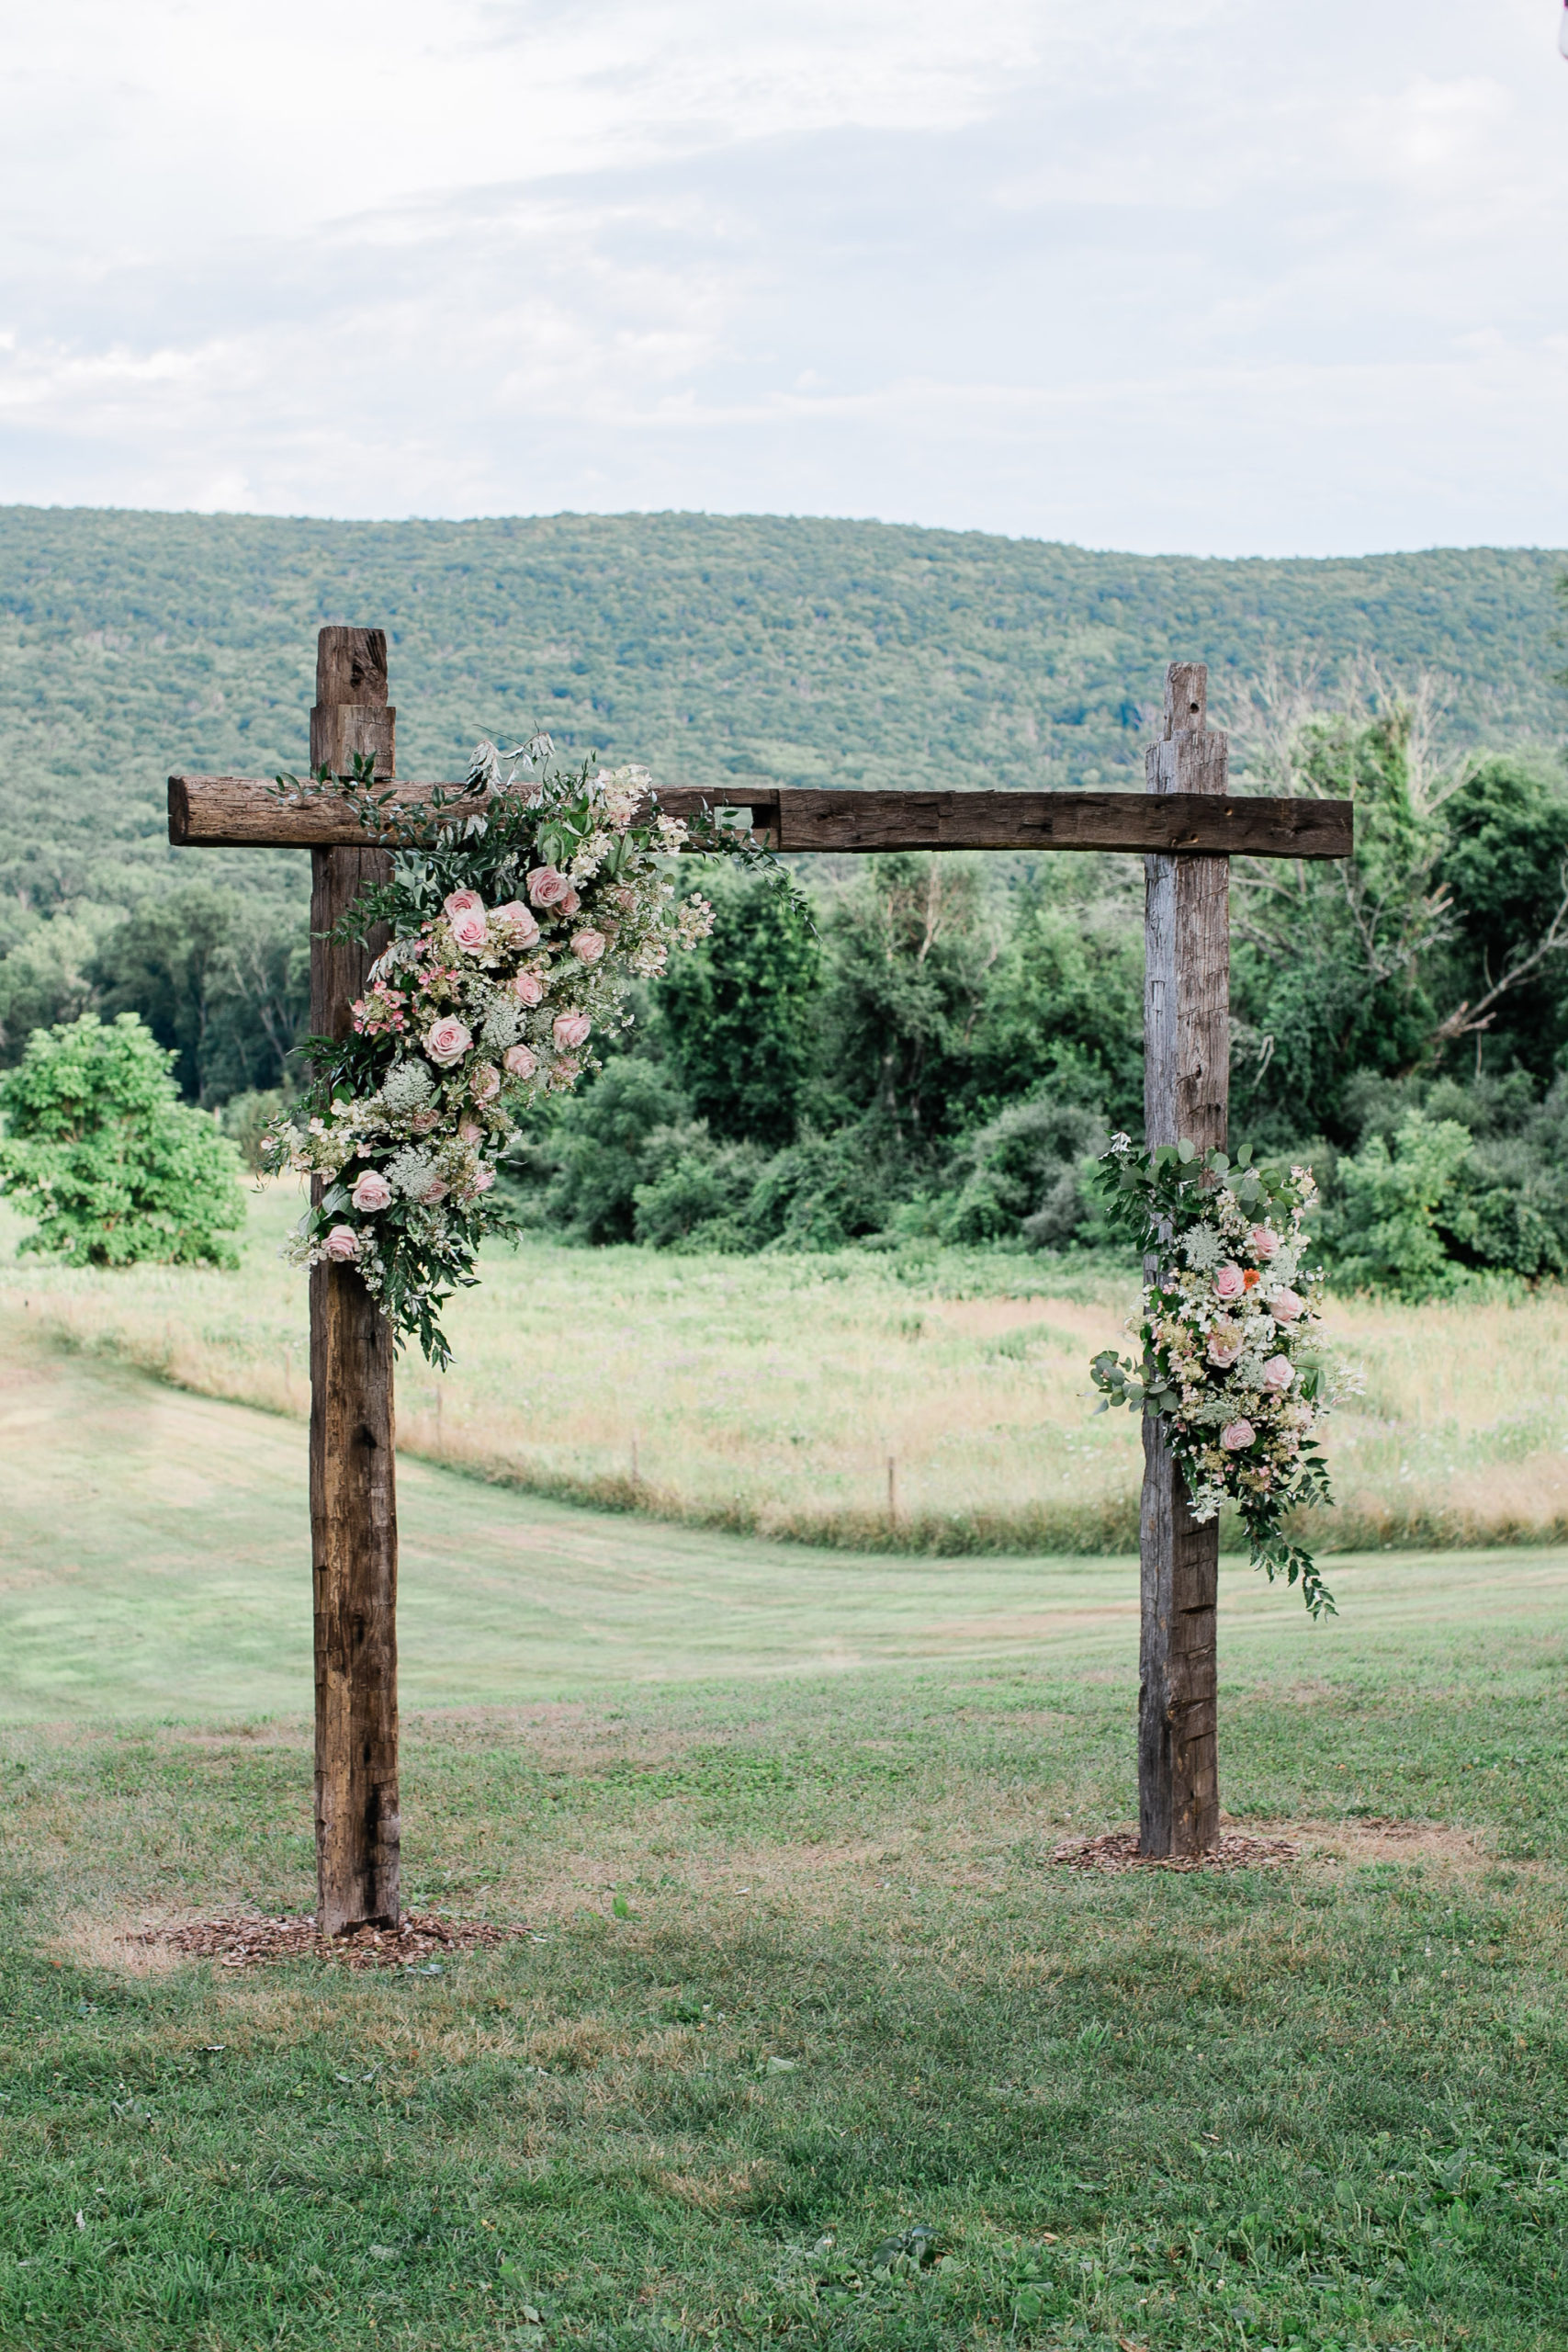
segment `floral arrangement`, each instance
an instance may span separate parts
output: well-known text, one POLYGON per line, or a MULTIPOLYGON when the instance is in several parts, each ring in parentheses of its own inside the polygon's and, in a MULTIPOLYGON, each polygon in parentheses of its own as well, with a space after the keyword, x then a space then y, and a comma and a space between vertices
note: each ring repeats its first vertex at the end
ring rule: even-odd
POLYGON ((1218 1149, 1201 1154, 1189 1139, 1143 1153, 1120 1133, 1098 1164, 1112 1222, 1147 1251, 1141 1317, 1128 1328, 1142 1342, 1139 1361, 1103 1351, 1090 1368, 1104 1410, 1116 1404, 1162 1417, 1171 1451, 1182 1468, 1193 1519, 1210 1522, 1227 1498, 1235 1503, 1248 1535, 1253 1566, 1301 1585, 1311 1615, 1335 1607, 1308 1551, 1287 1537, 1281 1522, 1292 1507, 1333 1501, 1316 1432, 1345 1380, 1335 1376, 1313 1340, 1321 1276, 1306 1270, 1303 1220, 1316 1194, 1309 1170, 1255 1167, 1245 1150, 1234 1164, 1218 1149))
POLYGON ((320 1180, 287 1253, 298 1264, 353 1264, 403 1340, 415 1335, 433 1363, 451 1361, 438 1310, 455 1288, 471 1286, 481 1239, 513 1222, 494 1195, 498 1164, 528 1106, 599 1066, 592 1040, 634 1017, 623 1005, 633 981, 657 978, 673 949, 691 948, 712 929, 712 907, 697 893, 678 899, 668 865, 687 845, 766 865, 791 887, 759 844, 706 813, 693 825, 660 811, 646 769, 564 766, 542 734, 508 755, 481 743, 464 788, 405 808, 361 759, 350 776, 278 777, 276 789, 288 797, 318 793, 346 797, 368 835, 394 852, 393 880, 364 890, 335 935, 362 940, 388 925, 391 942, 375 960, 345 1039, 310 1038, 304 1048, 314 1076, 303 1103, 267 1131, 263 1164, 320 1180))

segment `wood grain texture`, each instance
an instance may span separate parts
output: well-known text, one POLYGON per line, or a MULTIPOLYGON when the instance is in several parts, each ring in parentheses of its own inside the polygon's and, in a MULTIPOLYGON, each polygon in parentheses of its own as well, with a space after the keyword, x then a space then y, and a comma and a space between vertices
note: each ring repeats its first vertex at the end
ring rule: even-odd
MULTIPOLYGON (((1313 859, 1345 857, 1352 848, 1351 803, 1312 798, 1227 797, 1209 782, 1209 766, 1224 737, 1201 736, 1187 782, 1169 783, 1178 752, 1172 743, 1157 745, 1149 794, 795 790, 721 797, 688 786, 660 791, 660 805, 674 815, 692 816, 703 806, 750 808, 754 825, 785 852, 874 853, 888 849, 1178 852, 1211 857, 1238 854, 1313 859)), ((348 806, 335 797, 283 802, 269 779, 177 775, 169 778, 169 839, 186 846, 348 846, 367 839, 348 806)), ((351 730, 347 713, 327 755, 335 774, 344 772, 351 749, 373 750, 390 768, 393 713, 359 707, 351 730)), ((457 785, 399 784, 399 804, 412 810, 457 785)))
MULTIPOLYGON (((311 1395, 310 1460, 315 1673, 315 1794, 319 1919, 322 1933, 336 1935, 367 1923, 395 1925, 400 1914, 396 1609, 398 1563, 394 1449, 393 1352, 389 1328, 352 1266, 312 1268, 310 1284, 311 1395)), ((385 938, 348 944, 326 937, 367 884, 390 877, 391 857, 378 848, 317 848, 312 854, 311 1027, 318 1035, 345 1035, 371 960, 385 938)), ((384 704, 385 652, 381 639, 383 703, 357 702, 312 712, 312 742, 364 736, 363 749, 378 748, 371 719, 383 722, 389 760, 392 715, 384 704)), ((321 673, 362 691, 350 648, 327 648, 328 639, 378 639, 379 631, 322 631, 321 673)))
MULTIPOLYGON (((1157 1419, 1145 1419, 1142 1522, 1139 1745, 1140 1851, 1160 1857, 1210 1850, 1219 1838, 1215 1627, 1218 1560, 1218 1523, 1197 1526, 1190 1518, 1184 1482, 1157 1419)), ((1221 858, 1155 854, 1145 863, 1145 1135, 1150 1147, 1188 1137, 1201 1148, 1225 1144, 1228 1114, 1229 1043, 1228 864, 1221 858)), ((1166 737, 1147 748, 1146 777, 1153 797, 1220 797, 1227 787, 1228 743, 1224 734, 1206 730, 1206 674, 1201 664, 1172 664, 1166 682, 1166 737)))

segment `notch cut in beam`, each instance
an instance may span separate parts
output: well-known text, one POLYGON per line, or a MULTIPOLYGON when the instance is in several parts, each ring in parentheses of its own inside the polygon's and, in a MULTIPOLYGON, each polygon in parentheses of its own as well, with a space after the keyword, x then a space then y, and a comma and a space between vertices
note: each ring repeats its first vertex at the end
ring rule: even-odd
MULTIPOLYGON (((737 789, 728 797, 690 786, 660 790, 658 804, 672 815, 692 816, 705 807, 749 809, 753 829, 784 853, 871 853, 896 849, 1099 851, 1324 859, 1348 857, 1353 848, 1352 804, 1347 800, 1166 793, 880 790, 737 789)), ((369 840, 344 802, 321 797, 288 802, 264 778, 175 775, 169 778, 169 838, 175 845, 312 847, 362 845, 369 840)), ((459 786, 409 783, 396 786, 399 805, 411 810, 439 790, 456 796, 459 786)))

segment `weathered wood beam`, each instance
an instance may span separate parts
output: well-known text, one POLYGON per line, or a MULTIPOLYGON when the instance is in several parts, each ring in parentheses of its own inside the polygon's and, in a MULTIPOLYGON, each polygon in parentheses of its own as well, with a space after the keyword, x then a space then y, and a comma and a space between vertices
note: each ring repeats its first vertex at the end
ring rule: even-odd
MULTIPOLYGON (((672 814, 692 816, 704 806, 750 810, 753 826, 783 852, 873 853, 890 849, 1094 851, 1324 859, 1350 855, 1353 844, 1351 802, 1307 797, 1229 797, 1186 785, 1156 793, 783 789, 734 791, 728 796, 693 787, 660 789, 660 805, 672 814)), ((282 799, 267 779, 178 775, 169 777, 169 839, 186 846, 352 846, 367 839, 347 804, 334 798, 282 799)), ((455 785, 399 784, 399 803, 408 808, 455 785)))
MULTIPOLYGON (((1145 1414, 1145 1475, 1142 1498, 1139 1743, 1139 1852, 1153 1857, 1202 1853, 1218 1844, 1216 1639, 1218 1523, 1195 1524, 1189 1510, 1184 1475, 1172 1454, 1159 1416, 1145 1414)), ((1201 1149, 1226 1144, 1229 1073, 1228 865, 1215 858, 1152 854, 1145 867, 1145 1090, 1146 1142, 1151 1147, 1189 1138, 1201 1149)), ((1199 664, 1173 664, 1167 674, 1164 739, 1147 747, 1146 773, 1153 795, 1224 794, 1228 739, 1206 729, 1206 670, 1199 664)))
MULTIPOLYGON (((311 1408, 310 1447, 315 1681, 315 1796, 319 1926, 330 1937, 369 1924, 396 1926, 400 1911, 396 1613, 397 1547, 391 1329, 353 1267, 321 1263, 310 1276, 311 1408)), ((319 633, 317 705, 310 717, 310 758, 342 773, 353 753, 373 753, 378 774, 391 775, 395 762, 395 713, 387 703, 386 639, 379 631, 329 627, 319 633)), ((383 936, 363 944, 328 938, 367 883, 390 878, 391 856, 375 846, 317 846, 312 850, 311 1027, 316 1034, 344 1036, 383 936)))

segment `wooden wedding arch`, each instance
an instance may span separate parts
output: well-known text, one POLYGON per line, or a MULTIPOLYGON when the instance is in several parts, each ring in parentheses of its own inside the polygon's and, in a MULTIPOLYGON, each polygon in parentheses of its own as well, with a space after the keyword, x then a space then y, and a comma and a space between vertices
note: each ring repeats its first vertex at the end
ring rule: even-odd
MULTIPOLYGON (((1029 849, 1143 853, 1145 863, 1145 1131, 1150 1145, 1188 1137, 1201 1149, 1225 1143, 1228 1104, 1229 858, 1233 855, 1321 859, 1348 856, 1353 839, 1349 801, 1227 796, 1227 737, 1207 727, 1205 666, 1174 662, 1167 672, 1162 737, 1146 748, 1146 793, 815 789, 750 786, 723 805, 748 808, 753 831, 784 853, 1029 849)), ((310 1445, 315 1672, 315 1809, 320 1928, 325 1935, 399 1923, 400 1899, 393 1369, 390 1331, 352 1266, 319 1265, 310 1275, 311 1405, 310 1445)), ((1195 1526, 1158 1420, 1146 1418, 1141 1526, 1140 1850, 1154 1857, 1205 1851, 1218 1843, 1215 1679, 1218 1526, 1195 1526)), ((309 847, 312 854, 311 1023, 315 1033, 344 1036, 378 943, 345 945, 329 935, 365 884, 389 876, 390 854, 369 842, 347 806, 326 797, 286 804, 266 778, 175 775, 169 778, 169 840, 178 846, 309 847)), ((355 754, 372 756, 378 778, 395 775, 395 710, 389 705, 386 635, 378 629, 329 626, 318 634, 317 701, 310 717, 310 764, 346 775, 355 754)), ((671 814, 691 814, 715 795, 677 787, 658 796, 671 814)), ((405 783, 398 796, 406 807, 442 786, 405 783)))

